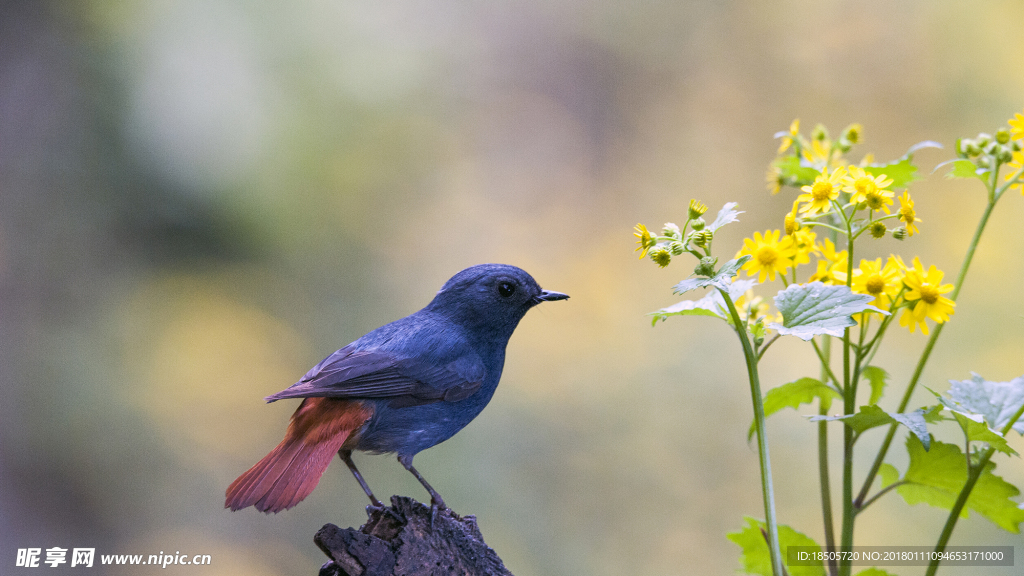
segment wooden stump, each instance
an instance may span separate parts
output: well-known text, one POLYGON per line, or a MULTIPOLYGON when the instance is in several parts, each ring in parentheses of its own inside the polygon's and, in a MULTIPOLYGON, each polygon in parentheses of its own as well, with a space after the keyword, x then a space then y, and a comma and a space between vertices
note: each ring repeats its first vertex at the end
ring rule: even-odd
POLYGON ((315 543, 331 560, 320 569, 320 576, 436 576, 458 574, 477 576, 512 576, 495 552, 485 544, 474 516, 460 517, 450 510, 441 510, 427 506, 407 497, 392 496, 390 507, 369 511, 367 523, 357 530, 353 528, 341 529, 332 524, 325 524, 314 538, 315 543))

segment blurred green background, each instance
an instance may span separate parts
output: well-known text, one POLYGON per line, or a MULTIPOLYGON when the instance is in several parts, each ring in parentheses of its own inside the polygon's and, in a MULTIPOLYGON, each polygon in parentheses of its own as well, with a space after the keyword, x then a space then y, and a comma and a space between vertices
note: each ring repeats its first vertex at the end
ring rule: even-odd
MULTIPOLYGON (((167 572, 235 575, 313 574, 325 559, 311 541, 321 524, 361 525, 365 498, 345 467, 335 462, 313 495, 293 510, 275 516, 223 510, 225 486, 279 442, 294 403, 263 404, 262 397, 289 386, 318 360, 367 331, 421 308, 450 275, 471 264, 502 261, 528 269, 543 287, 570 293, 573 299, 531 311, 511 341, 502 384, 489 408, 457 437, 417 457, 417 466, 459 514, 475 514, 487 540, 517 576, 576 574, 732 574, 739 549, 725 538, 747 515, 763 516, 754 446, 745 443, 751 408, 738 342, 723 324, 706 318, 673 319, 652 329, 645 313, 676 302, 670 287, 689 273, 689 262, 663 270, 634 256, 632 226, 683 220, 691 196, 717 208, 734 199, 745 213, 715 239, 726 258, 754 231, 780 227, 794 193, 767 194, 763 174, 778 145, 771 137, 798 116, 807 132, 820 121, 837 133, 850 122, 864 123, 866 142, 852 153, 893 159, 918 140, 938 140, 948 147, 917 154, 924 174, 950 156, 954 139, 993 131, 1024 105, 1024 2, 1000 1, 569 2, 324 1, 0 2, 0 572, 11 573, 17 547, 97 547, 97 554, 211 553, 213 566, 167 572)), ((997 208, 959 303, 921 384, 940 390, 975 371, 994 381, 1021 376, 1024 199, 1013 193, 997 208)), ((983 204, 981 186, 932 175, 912 187, 923 234, 905 242, 880 241, 862 255, 914 254, 954 275, 983 204)), ((769 420, 780 519, 822 540, 812 426, 790 410, 769 420)), ((946 514, 890 496, 858 518, 858 544, 933 544, 946 514)), ((766 388, 816 372, 807 346, 780 341, 762 364, 766 388)), ((391 456, 356 456, 376 494, 427 495, 391 456)), ((890 370, 898 396, 926 339, 900 330, 875 361, 890 370)), ((975 515, 959 525, 953 544, 1022 544, 975 515)), ((1023 461, 1000 459, 998 473, 1021 486, 1023 461)), ((862 439, 857 475, 866 472, 879 431, 862 439)), ((1020 573, 991 567, 986 575, 1020 573)))

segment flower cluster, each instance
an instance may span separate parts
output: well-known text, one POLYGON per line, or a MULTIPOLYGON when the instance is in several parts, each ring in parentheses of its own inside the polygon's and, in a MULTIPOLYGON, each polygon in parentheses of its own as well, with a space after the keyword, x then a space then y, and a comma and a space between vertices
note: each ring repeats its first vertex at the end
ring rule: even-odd
MULTIPOLYGON (((925 271, 917 258, 909 268, 899 256, 890 256, 886 261, 863 259, 856 266, 848 248, 865 232, 876 239, 890 235, 900 240, 920 233, 914 201, 906 187, 915 177, 910 154, 887 165, 873 164, 871 154, 855 165, 844 158, 854 145, 862 141, 863 129, 858 123, 848 126, 834 142, 825 127, 818 125, 809 138, 800 135, 800 121, 795 119, 788 130, 775 135, 781 139, 778 156, 768 170, 769 189, 774 195, 787 186, 800 189, 790 212, 785 215, 782 230, 769 230, 746 239, 735 257, 750 256, 741 269, 761 283, 779 278, 787 285, 798 282, 797 267, 814 261, 814 268, 805 281, 848 286, 853 292, 873 296, 872 306, 885 313, 904 309, 899 323, 913 332, 918 329, 928 335, 927 318, 937 323, 945 323, 954 312, 954 303, 943 295, 953 288, 940 282, 944 274, 933 266, 925 271), (904 188, 899 196, 893 189, 904 188), (836 246, 841 238, 843 247, 836 246)), ((856 318, 863 324, 873 312, 864 312, 856 318)))
POLYGON ((972 139, 962 139, 958 141, 956 150, 959 157, 974 164, 975 174, 982 178, 1004 167, 1008 169, 1004 176, 1003 185, 1008 189, 1019 189, 1024 194, 1024 133, 1024 114, 1018 113, 1008 121, 1008 128, 1001 128, 993 135, 984 132, 972 139))
POLYGON ((673 223, 665 223, 661 235, 654 235, 642 224, 637 224, 634 229, 634 235, 637 239, 638 246, 635 251, 640 251, 640 259, 647 255, 661 267, 666 267, 671 261, 672 257, 688 252, 694 255, 698 260, 710 256, 713 234, 702 217, 709 207, 696 200, 691 200, 688 211, 688 217, 682 228, 673 223))

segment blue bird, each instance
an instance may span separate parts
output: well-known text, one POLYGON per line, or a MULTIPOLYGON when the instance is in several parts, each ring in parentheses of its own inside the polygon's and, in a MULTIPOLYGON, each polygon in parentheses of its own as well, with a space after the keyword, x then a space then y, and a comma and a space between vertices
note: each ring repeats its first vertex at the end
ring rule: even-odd
POLYGON ((304 399, 289 422, 284 440, 264 458, 240 476, 227 488, 225 507, 236 510, 252 506, 265 513, 275 513, 295 506, 313 491, 336 452, 347 465, 375 507, 382 507, 352 461, 352 450, 374 453, 396 453, 399 462, 429 491, 432 506, 446 508, 442 498, 413 466, 413 456, 450 438, 475 418, 490 400, 500 380, 508 340, 527 311, 541 302, 568 299, 566 294, 544 290, 523 269, 503 264, 484 264, 464 269, 446 282, 431 302, 419 311, 370 332, 324 359, 292 386, 265 399, 269 402, 291 398, 304 399))

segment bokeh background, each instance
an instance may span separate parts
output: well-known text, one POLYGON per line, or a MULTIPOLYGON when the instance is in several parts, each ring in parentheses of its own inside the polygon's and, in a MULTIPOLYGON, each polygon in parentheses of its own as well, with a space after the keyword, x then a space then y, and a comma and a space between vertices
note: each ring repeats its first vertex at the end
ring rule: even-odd
MULTIPOLYGON (((12 574, 17 547, 86 546, 106 554, 211 553, 213 566, 167 572, 235 575, 314 574, 325 559, 311 541, 321 524, 361 525, 365 497, 344 466, 333 464, 312 496, 292 511, 273 516, 223 510, 224 487, 279 442, 294 403, 263 404, 262 398, 289 385, 321 358, 369 330, 419 309, 454 271, 482 262, 515 263, 572 300, 543 306, 527 315, 511 342, 502 384, 489 408, 459 436, 417 457, 417 465, 459 513, 476 515, 487 540, 516 575, 732 574, 739 549, 723 536, 762 512, 755 447, 745 441, 751 406, 738 344, 726 326, 707 318, 675 319, 652 328, 646 313, 678 301, 669 289, 689 273, 690 263, 660 269, 633 254, 632 225, 684 220, 690 197, 718 207, 738 200, 743 222, 722 229, 715 246, 727 258, 752 231, 779 227, 794 194, 768 195, 763 175, 778 143, 771 136, 799 116, 807 132, 819 121, 836 133, 852 122, 864 123, 866 142, 852 153, 895 159, 916 141, 937 140, 948 147, 917 154, 926 179, 912 185, 923 233, 901 244, 880 240, 862 254, 918 256, 954 275, 983 204, 981 186, 930 174, 959 138, 993 131, 1024 106, 1024 4, 1015 0, 968 3, 948 0, 604 2, 518 0, 492 3, 433 0, 250 2, 235 0, 27 2, 0 1, 0 572, 12 574)), ((996 210, 950 327, 945 331, 921 384, 940 390, 976 371, 995 381, 1023 374, 1024 199, 1013 193, 996 210)), ((769 428, 781 520, 822 540, 812 427, 794 411, 773 416, 769 428)), ((907 505, 893 494, 858 518, 858 544, 933 544, 946 513, 907 505)), ((762 365, 766 388, 817 372, 808 349, 797 342, 779 342, 762 365)), ((356 456, 376 494, 427 495, 391 457, 356 456)), ((926 338, 896 330, 877 361, 894 375, 893 396, 899 395, 926 338)), ((955 544, 1022 544, 974 514, 957 528, 955 544)), ((1024 484, 1022 460, 999 459, 999 474, 1024 484)), ((858 477, 874 455, 861 448, 858 477)))

